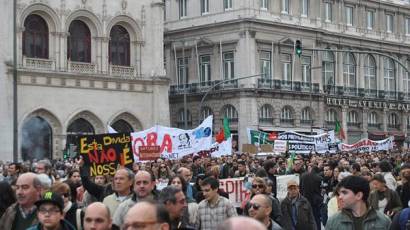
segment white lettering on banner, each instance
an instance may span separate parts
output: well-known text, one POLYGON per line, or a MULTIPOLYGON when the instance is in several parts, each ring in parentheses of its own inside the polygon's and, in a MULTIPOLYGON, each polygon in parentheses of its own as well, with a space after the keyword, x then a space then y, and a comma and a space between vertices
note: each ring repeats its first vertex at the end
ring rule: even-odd
POLYGON ((139 146, 160 146, 161 157, 168 159, 179 159, 186 155, 198 152, 210 148, 212 143, 212 130, 213 116, 209 116, 197 128, 190 130, 185 130, 161 126, 158 125, 143 131, 131 133, 132 139, 132 148, 135 161, 139 161, 139 146))
POLYGON ((240 207, 242 203, 249 194, 249 191, 246 190, 244 186, 244 177, 240 177, 242 178, 238 178, 220 179, 219 182, 220 186, 219 188, 225 191, 229 195, 229 199, 234 206, 236 207, 240 207))
POLYGON ((299 175, 297 174, 293 174, 291 175, 286 175, 278 176, 276 177, 277 183, 277 198, 281 201, 286 198, 287 194, 287 185, 288 181, 293 180, 295 180, 298 184, 299 182, 299 175))
POLYGON ((392 136, 388 138, 383 140, 377 141, 375 141, 367 139, 363 139, 351 145, 345 144, 341 144, 340 150, 345 151, 355 151, 372 152, 384 150, 389 150, 393 148, 393 144, 394 136, 393 138, 392 136))
POLYGON ((326 99, 326 103, 327 105, 338 106, 347 106, 355 108, 361 108, 378 109, 382 109, 386 108, 386 109, 403 111, 408 112, 410 109, 410 104, 404 103, 389 102, 389 103, 385 102, 375 101, 362 100, 354 99, 348 99, 332 98, 328 98, 326 99))

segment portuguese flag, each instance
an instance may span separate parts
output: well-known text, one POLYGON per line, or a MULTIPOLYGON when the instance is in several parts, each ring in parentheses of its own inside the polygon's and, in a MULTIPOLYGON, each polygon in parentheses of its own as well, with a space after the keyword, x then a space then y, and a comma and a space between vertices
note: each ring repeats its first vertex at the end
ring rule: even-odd
POLYGON ((341 140, 344 140, 346 138, 345 135, 343 128, 338 120, 336 120, 334 131, 335 131, 335 134, 339 136, 341 140))
POLYGON ((216 142, 220 143, 226 140, 231 137, 230 127, 229 126, 229 122, 228 118, 224 117, 223 122, 223 128, 221 128, 219 132, 215 135, 216 142))

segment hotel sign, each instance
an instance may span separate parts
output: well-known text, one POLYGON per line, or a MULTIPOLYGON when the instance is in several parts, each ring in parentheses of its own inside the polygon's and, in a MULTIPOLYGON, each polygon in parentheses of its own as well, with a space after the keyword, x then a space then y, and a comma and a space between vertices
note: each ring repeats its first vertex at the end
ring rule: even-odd
POLYGON ((326 99, 326 103, 327 105, 336 106, 346 106, 356 108, 360 108, 379 109, 383 109, 396 110, 403 111, 407 112, 410 111, 410 104, 395 102, 388 102, 376 101, 357 99, 332 98, 328 98, 326 99))

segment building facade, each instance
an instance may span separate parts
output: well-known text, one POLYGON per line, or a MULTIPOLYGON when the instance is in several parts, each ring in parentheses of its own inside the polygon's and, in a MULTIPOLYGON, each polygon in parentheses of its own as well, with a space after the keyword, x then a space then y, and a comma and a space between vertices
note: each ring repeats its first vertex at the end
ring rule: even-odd
POLYGON ((62 158, 64 150, 71 149, 75 142, 74 135, 106 133, 109 125, 120 132, 140 130, 148 128, 156 124, 169 125, 169 113, 168 94, 169 82, 165 74, 163 59, 163 36, 157 36, 163 34, 164 12, 164 3, 160 0, 114 0, 17 0, 17 23, 16 27, 17 45, 17 115, 13 111, 13 1, 1 1, 1 17, 3 24, 1 31, 0 82, 0 119, 1 135, 0 142, 2 149, 0 156, 2 160, 13 160, 13 119, 15 115, 18 122, 18 132, 19 160, 39 159, 44 157, 51 158, 62 158))
POLYGON ((247 142, 247 128, 269 131, 281 131, 292 130, 307 133, 315 132, 319 129, 333 129, 339 120, 347 135, 346 142, 351 143, 363 138, 380 139, 393 134, 398 144, 405 142, 410 121, 410 76, 398 62, 410 69, 410 3, 406 1, 381 1, 281 0, 165 0, 165 59, 167 74, 171 79, 170 99, 171 124, 182 127, 196 125, 209 114, 214 114, 216 131, 221 127, 223 117, 229 118, 240 145, 247 142), (298 39, 302 44, 301 56, 295 54, 295 44, 298 39), (205 93, 214 87, 204 99, 205 93), (253 76, 245 79, 237 78, 253 76))

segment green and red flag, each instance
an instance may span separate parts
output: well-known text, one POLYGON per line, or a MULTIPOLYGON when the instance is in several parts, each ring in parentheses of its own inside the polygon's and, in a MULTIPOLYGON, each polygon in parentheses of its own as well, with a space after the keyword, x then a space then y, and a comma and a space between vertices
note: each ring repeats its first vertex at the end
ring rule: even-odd
POLYGON ((338 135, 341 140, 344 140, 346 138, 345 135, 344 130, 339 121, 337 119, 336 121, 334 130, 336 135, 338 135))

